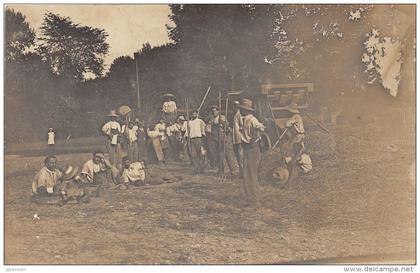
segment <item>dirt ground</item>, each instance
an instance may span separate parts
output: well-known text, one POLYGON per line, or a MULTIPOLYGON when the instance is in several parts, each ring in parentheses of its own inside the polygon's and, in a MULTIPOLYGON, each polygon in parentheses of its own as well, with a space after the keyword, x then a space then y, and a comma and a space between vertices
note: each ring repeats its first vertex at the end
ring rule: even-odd
MULTIPOLYGON (((331 127, 331 136, 335 143, 317 150, 312 146, 314 170, 309 174, 301 176, 285 190, 267 185, 262 188, 263 208, 256 212, 243 211, 242 206, 241 183, 238 179, 217 183, 213 171, 203 176, 193 176, 191 167, 183 163, 173 162, 163 166, 153 165, 151 171, 155 176, 149 180, 155 182, 178 177, 176 182, 147 186, 125 190, 110 190, 86 204, 68 204, 63 207, 33 204, 30 199, 31 181, 36 171, 42 167, 43 153, 42 144, 24 145, 12 145, 6 148, 5 173, 5 264, 254 264, 367 262, 402 263, 415 263, 415 160, 414 137, 410 139, 378 133, 380 128, 331 127), (38 214, 39 220, 33 218, 34 214, 38 214)), ((89 142, 92 146, 86 147, 87 140, 61 144, 69 148, 58 150, 59 166, 69 163, 80 165, 92 156, 87 152, 100 142, 96 139, 89 142)))

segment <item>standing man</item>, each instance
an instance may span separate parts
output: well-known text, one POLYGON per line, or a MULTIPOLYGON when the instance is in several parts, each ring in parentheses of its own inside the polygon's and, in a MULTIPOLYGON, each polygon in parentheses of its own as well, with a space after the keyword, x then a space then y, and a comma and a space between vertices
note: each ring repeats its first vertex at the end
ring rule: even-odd
POLYGON ((118 148, 118 137, 121 133, 121 126, 120 124, 117 120, 118 115, 116 114, 115 110, 111 110, 110 114, 106 115, 109 117, 109 121, 102 127, 102 131, 108 138, 106 146, 109 153, 110 160, 111 164, 116 164, 117 160, 116 159, 118 148))
POLYGON ((139 120, 140 119, 136 119, 135 122, 135 123, 137 127, 137 138, 138 154, 137 158, 139 161, 143 161, 146 162, 147 160, 147 151, 146 138, 147 136, 144 124, 144 122, 139 120))
POLYGON ((242 115, 244 118, 243 126, 241 132, 241 140, 243 151, 243 165, 244 187, 248 207, 257 208, 261 205, 260 200, 260 191, 257 171, 261 158, 259 143, 261 139, 261 132, 264 132, 265 127, 253 114, 255 110, 253 104, 252 100, 246 99, 242 99, 240 104, 238 106, 242 115))
POLYGON ((233 149, 239 168, 239 174, 240 178, 243 178, 243 168, 242 155, 241 138, 241 134, 240 130, 242 129, 243 125, 243 118, 241 115, 239 105, 239 101, 234 100, 233 104, 235 113, 233 119, 232 137, 233 149))
POLYGON ((232 144, 227 137, 229 126, 227 119, 224 115, 220 114, 218 106, 213 105, 211 108, 213 117, 211 121, 211 145, 210 149, 214 151, 216 156, 213 155, 219 163, 219 174, 223 174, 225 172, 224 167, 224 163, 226 162, 231 174, 236 176, 238 171, 236 167, 234 157, 232 154, 232 144))
POLYGON ((189 148, 191 159, 193 166, 194 170, 194 174, 204 173, 204 165, 202 151, 202 139, 205 135, 205 125, 204 121, 198 118, 198 111, 192 111, 192 119, 186 123, 186 136, 189 140, 189 148))
POLYGON ((127 147, 127 152, 129 159, 133 162, 139 161, 138 160, 138 150, 137 135, 138 129, 137 125, 135 129, 134 124, 134 122, 130 121, 129 120, 128 127, 126 130, 127 142, 128 140, 127 147))
POLYGON ((150 139, 157 158, 159 164, 163 164, 165 161, 164 155, 161 143, 160 137, 161 135, 158 129, 155 125, 150 125, 148 129, 147 130, 147 134, 150 139))

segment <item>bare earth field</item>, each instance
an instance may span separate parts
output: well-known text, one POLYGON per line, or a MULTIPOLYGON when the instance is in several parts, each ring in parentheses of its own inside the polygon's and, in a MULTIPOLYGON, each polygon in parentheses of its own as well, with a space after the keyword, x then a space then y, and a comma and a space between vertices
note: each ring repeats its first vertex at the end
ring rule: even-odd
MULTIPOLYGON (((108 190, 99 198, 95 198, 86 204, 68 204, 63 207, 33 204, 30 199, 31 182, 36 170, 42 167, 44 144, 26 144, 12 145, 6 148, 5 173, 5 264, 268 264, 291 263, 415 263, 415 160, 414 137, 410 144, 406 139, 381 135, 374 130, 357 130, 364 133, 354 134, 355 130, 344 127, 330 128, 335 142, 334 147, 322 147, 313 153, 314 169, 312 173, 301 176, 285 190, 267 185, 262 188, 263 208, 255 213, 242 210, 241 185, 239 180, 228 180, 223 183, 217 183, 215 174, 211 172, 204 176, 193 176, 191 167, 183 163, 173 162, 163 166, 152 165, 150 182, 157 184, 126 190, 108 190), (172 183, 157 183, 175 177, 176 181, 172 183), (40 220, 33 220, 34 214, 39 214, 40 220)), ((70 164, 80 165, 91 157, 89 151, 101 144, 101 139, 70 140, 57 148, 59 165, 70 164)))

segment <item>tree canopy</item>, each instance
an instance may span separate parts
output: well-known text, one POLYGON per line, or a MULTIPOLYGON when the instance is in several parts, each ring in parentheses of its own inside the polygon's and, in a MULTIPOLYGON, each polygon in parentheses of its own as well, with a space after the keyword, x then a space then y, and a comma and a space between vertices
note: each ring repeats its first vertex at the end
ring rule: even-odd
POLYGON ((12 9, 6 8, 5 20, 6 22, 5 49, 5 57, 7 62, 16 61, 22 59, 25 54, 25 51, 34 46, 35 36, 35 31, 30 27, 28 22, 26 22, 26 18, 21 12, 16 12, 12 9))
POLYGON ((64 17, 53 13, 49 12, 45 14, 41 29, 42 36, 39 39, 41 43, 38 48, 38 52, 49 64, 52 72, 57 75, 61 75, 78 82, 83 81, 86 75, 90 73, 97 77, 102 76, 104 69, 104 64, 103 57, 108 53, 109 45, 106 40, 108 35, 104 29, 94 28, 73 23, 69 17, 64 17))

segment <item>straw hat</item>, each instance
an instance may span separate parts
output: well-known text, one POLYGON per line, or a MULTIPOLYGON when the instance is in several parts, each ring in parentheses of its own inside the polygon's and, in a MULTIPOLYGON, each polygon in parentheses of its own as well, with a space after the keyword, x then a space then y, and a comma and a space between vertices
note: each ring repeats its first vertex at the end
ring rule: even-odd
POLYGON ((184 116, 182 115, 181 114, 178 118, 179 120, 184 121, 186 120, 184 116))
POLYGON ((295 102, 293 102, 287 106, 287 111, 291 112, 292 113, 299 114, 300 112, 298 106, 295 102))
POLYGON ((118 117, 118 116, 115 110, 111 110, 109 114, 108 113, 107 117, 118 117))
POLYGON ((131 112, 131 108, 129 106, 123 105, 118 108, 118 113, 121 115, 126 115, 131 112))
POLYGON ((289 172, 287 168, 282 167, 278 167, 274 169, 272 173, 273 178, 277 180, 278 182, 283 183, 287 182, 287 181, 289 177, 289 172))
POLYGON ((239 104, 238 107, 245 110, 251 111, 255 111, 255 109, 253 107, 253 101, 249 99, 243 98, 239 104))
POLYGON ((63 173, 62 177, 61 175, 61 180, 64 181, 69 180, 76 176, 78 172, 78 166, 74 167, 70 165, 68 165, 64 168, 63 173))

